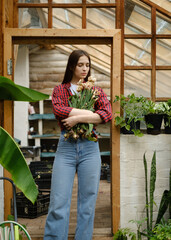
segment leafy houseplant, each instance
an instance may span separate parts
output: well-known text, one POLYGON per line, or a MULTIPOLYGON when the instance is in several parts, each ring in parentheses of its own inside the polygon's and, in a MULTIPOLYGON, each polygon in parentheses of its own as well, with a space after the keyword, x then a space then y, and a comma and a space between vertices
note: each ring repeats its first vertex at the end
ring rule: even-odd
POLYGON ((141 240, 145 238, 151 240, 171 240, 171 169, 170 171, 170 175, 169 179, 170 189, 168 190, 164 190, 160 203, 157 217, 155 222, 154 223, 153 212, 153 206, 157 204, 155 204, 154 193, 156 185, 156 179, 157 175, 156 170, 156 152, 154 152, 151 163, 150 176, 149 182, 147 174, 148 176, 147 162, 145 154, 144 154, 143 158, 145 177, 145 195, 146 203, 145 207, 146 213, 146 217, 140 220, 130 220, 130 222, 135 223, 137 226, 137 232, 136 236, 132 232, 130 229, 126 228, 122 229, 122 228, 118 230, 116 234, 114 236, 114 240, 127 240, 129 235, 130 236, 134 237, 129 239, 141 240), (169 218, 168 223, 163 217, 168 208, 169 210, 169 218), (142 230, 142 225, 145 221, 147 225, 146 230, 142 230))
POLYGON ((149 239, 152 240, 171 240, 171 219, 169 219, 168 222, 167 222, 163 224, 157 224, 155 228, 153 230, 154 236, 149 239))
MULTIPOLYGON (((28 167, 25 159, 19 147, 14 140, 9 134, 6 130, 0 127, 0 163, 5 169, 11 173, 12 179, 17 187, 21 190, 28 199, 34 203, 36 200, 38 193, 38 191, 33 178, 30 171, 28 167)), ((34 102, 45 99, 49 98, 49 95, 44 94, 22 86, 16 84, 9 79, 2 76, 0 76, 0 100, 6 100, 21 101, 34 102)))
MULTIPOLYGON (((133 94, 131 94, 126 97, 122 95, 119 97, 120 96, 115 96, 115 98, 114 102, 115 102, 119 101, 120 103, 121 109, 123 113, 123 116, 116 116, 115 118, 115 122, 116 126, 120 126, 121 127, 121 131, 124 130, 123 134, 124 133, 131 133, 135 135, 140 137, 144 135, 143 134, 140 130, 140 121, 143 121, 144 119, 144 111, 143 106, 146 99, 143 96, 137 97, 133 94)), ((115 115, 117 113, 116 111, 115 115)))
POLYGON ((146 99, 145 103, 144 101, 143 109, 144 107, 145 120, 147 127, 147 133, 155 135, 160 133, 161 131, 161 126, 163 118, 165 111, 164 102, 156 103, 151 100, 146 99))
POLYGON ((167 100, 169 101, 163 103, 165 109, 164 114, 164 119, 165 133, 171 134, 171 99, 167 100))

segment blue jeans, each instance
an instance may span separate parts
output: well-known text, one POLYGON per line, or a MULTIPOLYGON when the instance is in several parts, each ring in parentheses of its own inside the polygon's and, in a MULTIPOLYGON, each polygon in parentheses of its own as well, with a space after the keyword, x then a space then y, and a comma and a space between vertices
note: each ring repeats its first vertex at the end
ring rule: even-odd
POLYGON ((46 222, 44 240, 68 240, 68 235, 69 221, 70 207, 72 195, 73 184, 76 171, 78 176, 78 188, 77 211, 77 224, 75 236, 75 240, 91 240, 93 233, 94 219, 95 207, 98 191, 100 177, 101 161, 98 142, 93 142, 86 139, 83 140, 79 139, 77 141, 69 139, 65 141, 63 133, 61 135, 59 141, 54 163, 52 176, 52 180, 50 202, 49 210, 46 222))

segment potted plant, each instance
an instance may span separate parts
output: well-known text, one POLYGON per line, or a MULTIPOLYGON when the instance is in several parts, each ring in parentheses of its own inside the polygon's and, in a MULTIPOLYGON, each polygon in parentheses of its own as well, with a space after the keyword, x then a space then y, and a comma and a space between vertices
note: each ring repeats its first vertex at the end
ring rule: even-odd
POLYGON ((171 134, 171 99, 167 100, 169 101, 163 103, 165 109, 164 120, 165 133, 167 134, 171 134))
MULTIPOLYGON (((121 116, 116 116, 115 118, 115 122, 116 126, 120 126, 121 128, 121 132, 125 134, 133 134, 140 137, 144 135, 143 134, 140 130, 140 121, 144 120, 144 111, 143 106, 146 99, 142 96, 138 97, 136 97, 134 93, 132 94, 131 94, 126 97, 122 95, 119 97, 120 96, 115 96, 115 98, 114 102, 120 101, 120 104, 121 110, 123 113, 123 115, 121 116)), ((117 113, 118 112, 114 113, 117 114, 117 113)))
POLYGON ((163 102, 156 103, 151 100, 147 99, 146 100, 143 105, 144 112, 146 125, 147 127, 147 133, 155 135, 160 134, 161 130, 161 126, 163 118, 165 112, 165 108, 163 104, 163 102))

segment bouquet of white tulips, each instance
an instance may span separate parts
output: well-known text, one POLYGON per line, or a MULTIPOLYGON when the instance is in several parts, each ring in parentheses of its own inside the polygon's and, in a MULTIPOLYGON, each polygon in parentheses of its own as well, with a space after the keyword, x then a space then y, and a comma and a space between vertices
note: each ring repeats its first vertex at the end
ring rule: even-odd
MULTIPOLYGON (((97 99, 98 99, 99 91, 96 89, 92 89, 96 80, 96 79, 90 76, 87 82, 83 82, 85 81, 82 79, 78 82, 77 92, 79 92, 77 94, 73 95, 69 98, 69 105, 74 108, 81 109, 89 110, 93 112, 94 112, 94 105, 97 99)), ((93 124, 89 123, 80 123, 76 125, 69 130, 66 131, 65 136, 64 134, 65 139, 72 138, 76 140, 80 137, 82 138, 86 138, 91 141, 97 141, 97 138, 93 132, 93 124)))

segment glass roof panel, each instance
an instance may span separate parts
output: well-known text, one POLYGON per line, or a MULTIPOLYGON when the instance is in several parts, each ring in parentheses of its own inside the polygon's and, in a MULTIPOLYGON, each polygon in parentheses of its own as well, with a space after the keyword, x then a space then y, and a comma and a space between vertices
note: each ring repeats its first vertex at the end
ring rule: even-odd
POLYGON ((156 42, 156 65, 164 65, 166 66, 171 65, 171 39, 158 39, 156 42))
POLYGON ((61 8, 54 8, 53 11, 53 27, 55 28, 68 29, 72 28, 77 29, 81 29, 82 25, 82 9, 78 8, 71 8, 67 9, 61 8))
POLYGON ((163 8, 168 11, 171 12, 171 5, 170 0, 149 0, 152 2, 163 8))
POLYGON ((137 96, 138 96, 142 95, 146 97, 150 97, 151 87, 151 71, 149 70, 125 70, 124 73, 124 95, 126 96, 133 93, 137 96))
POLYGON ((18 13, 19 11, 19 28, 46 28, 48 27, 47 20, 47 14, 45 14, 49 11, 47 9, 37 8, 19 8, 18 13))
POLYGON ((156 73, 156 93, 157 97, 166 97, 170 98, 171 96, 171 70, 157 70, 156 73))
POLYGON ((136 66, 142 66, 151 65, 151 39, 126 39, 125 42, 124 46, 125 48, 125 65, 136 66))
POLYGON ((157 12, 156 21, 156 33, 159 34, 171 34, 171 19, 170 19, 167 17, 157 12))
POLYGON ((147 5, 138 0, 125 0, 125 34, 150 34, 151 32, 151 8, 147 5))
POLYGON ((115 29, 115 8, 105 9, 107 8, 87 8, 87 29, 97 28, 106 29, 115 29))

